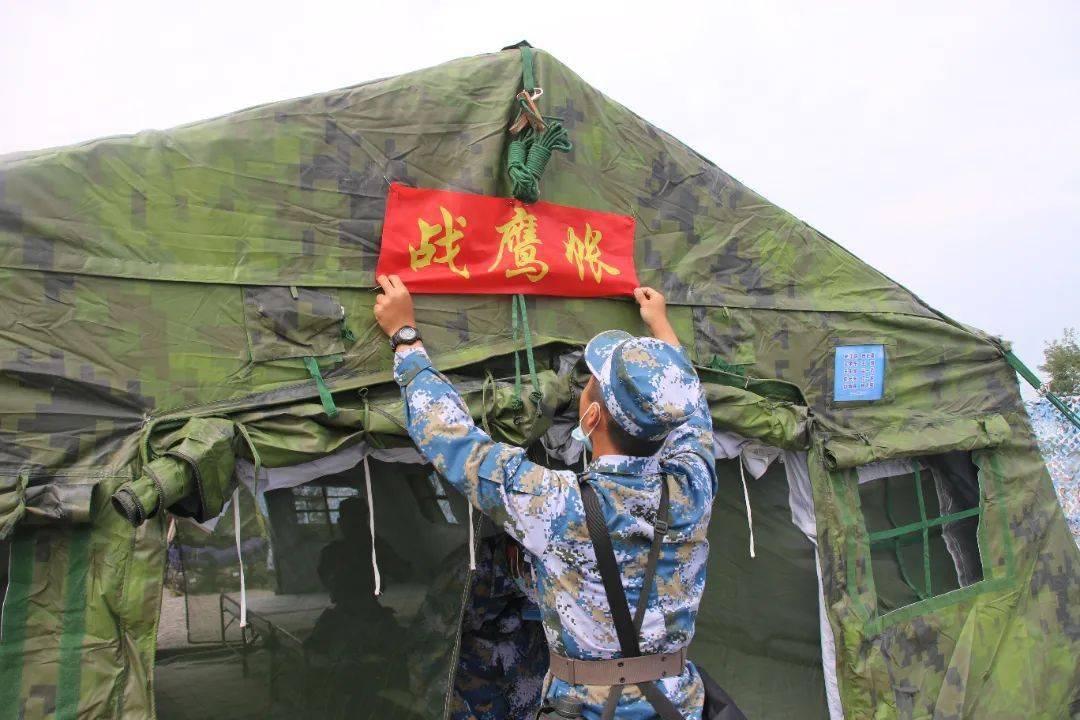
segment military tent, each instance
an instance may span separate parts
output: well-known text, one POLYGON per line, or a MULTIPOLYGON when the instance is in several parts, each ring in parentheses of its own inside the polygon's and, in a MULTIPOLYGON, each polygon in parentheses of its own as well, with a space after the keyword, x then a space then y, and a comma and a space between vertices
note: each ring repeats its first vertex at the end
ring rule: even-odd
MULTIPOLYGON (((165 667, 197 667, 209 658, 163 661, 155 680, 155 646, 164 584, 183 587, 190 640, 224 641, 241 659, 189 674, 192 703, 240 689, 239 666, 272 679, 264 717, 285 706, 290 717, 449 717, 460 673, 461 619, 472 588, 470 552, 495 533, 411 453, 388 349, 372 319, 374 274, 389 183, 506 197, 511 191, 505 155, 523 81, 523 54, 517 47, 331 92, 252 108, 209 121, 0 159, 0 534, 7 562, 0 648, 0 716, 6 718, 151 717, 165 667), (366 618, 339 638, 356 651, 342 664, 312 646, 333 607, 314 569, 338 533, 342 503, 355 496, 374 512, 385 590, 366 618), (237 551, 245 569, 242 598, 237 551)), ((716 427, 721 490, 712 520, 709 577, 690 655, 728 689, 751 718, 1061 718, 1080 712, 1080 561, 1034 439, 1006 344, 947 316, 588 84, 550 54, 533 53, 541 112, 560 119, 574 147, 552 158, 540 186, 549 202, 634 216, 638 275, 668 295, 674 324, 700 370, 716 427), (755 557, 748 554, 748 511, 752 511, 755 557)), ((578 462, 568 436, 582 379, 574 354, 598 330, 643 331, 635 306, 626 300, 488 296, 418 297, 418 319, 436 364, 458 382, 477 421, 546 462, 578 462)))

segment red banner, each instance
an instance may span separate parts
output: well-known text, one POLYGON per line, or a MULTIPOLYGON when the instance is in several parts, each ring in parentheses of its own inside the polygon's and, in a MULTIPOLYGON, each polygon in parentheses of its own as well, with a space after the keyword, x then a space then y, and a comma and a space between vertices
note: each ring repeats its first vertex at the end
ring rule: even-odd
POLYGON ((450 294, 531 294, 578 297, 629 295, 638 285, 634 260, 634 218, 541 202, 528 205, 511 198, 499 198, 450 191, 413 188, 395 183, 390 186, 377 274, 398 274, 411 292, 450 294))

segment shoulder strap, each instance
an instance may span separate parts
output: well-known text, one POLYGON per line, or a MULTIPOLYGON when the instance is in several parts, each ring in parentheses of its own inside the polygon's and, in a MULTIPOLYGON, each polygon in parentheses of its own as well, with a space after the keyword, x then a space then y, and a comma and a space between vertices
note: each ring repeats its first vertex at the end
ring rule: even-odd
POLYGON ((586 520, 586 524, 594 549, 598 566, 622 652, 626 657, 636 657, 641 655, 636 631, 630 614, 628 602, 623 587, 609 532, 595 491, 587 481, 583 481, 580 486, 586 520))
MULTIPOLYGON (((587 480, 582 480, 580 487, 587 527, 597 559, 597 563, 613 619, 623 656, 636 657, 641 655, 638 636, 649 596, 652 592, 662 539, 668 528, 667 520, 669 503, 668 476, 662 478, 660 500, 655 528, 635 617, 631 620, 628 601, 622 583, 610 537, 596 493, 587 480)), ((654 682, 637 683, 641 691, 664 720, 684 720, 680 712, 654 682)), ((607 720, 613 717, 621 686, 613 686, 601 717, 607 720)))
POLYGON ((642 588, 634 618, 634 625, 635 635, 639 634, 643 621, 648 599, 654 587, 654 580, 663 538, 668 529, 669 491, 669 476, 664 475, 661 482, 661 492, 656 521, 654 525, 654 533, 646 565, 642 588))

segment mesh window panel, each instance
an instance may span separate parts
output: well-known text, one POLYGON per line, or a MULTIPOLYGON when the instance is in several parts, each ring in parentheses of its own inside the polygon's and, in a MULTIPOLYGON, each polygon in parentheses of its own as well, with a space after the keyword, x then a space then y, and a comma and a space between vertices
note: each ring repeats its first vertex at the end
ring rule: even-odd
POLYGON ((880 615, 969 585, 983 578, 977 543, 979 500, 977 473, 966 453, 951 454, 911 461, 911 471, 862 482, 859 489, 862 512, 871 543, 871 564, 880 615))
MULTIPOLYGON (((228 507, 211 531, 185 522, 176 539, 191 646, 160 659, 156 676, 158 716, 164 720, 187 718, 431 718, 443 715, 447 686, 451 679, 468 576, 467 526, 447 522, 428 480, 429 467, 371 462, 376 526, 376 546, 383 593, 375 598, 363 465, 300 487, 263 493, 256 515, 254 498, 242 492, 242 534, 247 587, 248 629, 239 630, 239 585, 231 511, 228 507)), ((442 499, 458 518, 468 517, 464 499, 451 488, 442 499)))

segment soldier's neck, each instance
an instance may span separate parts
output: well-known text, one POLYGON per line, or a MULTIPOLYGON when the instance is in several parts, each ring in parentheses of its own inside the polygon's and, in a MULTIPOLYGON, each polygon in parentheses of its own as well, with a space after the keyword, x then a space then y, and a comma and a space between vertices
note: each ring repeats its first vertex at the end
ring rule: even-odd
POLYGON ((623 453, 618 450, 612 442, 609 435, 604 428, 598 426, 594 431, 591 436, 593 451, 591 455, 591 459, 597 458, 607 455, 622 455, 623 453))

